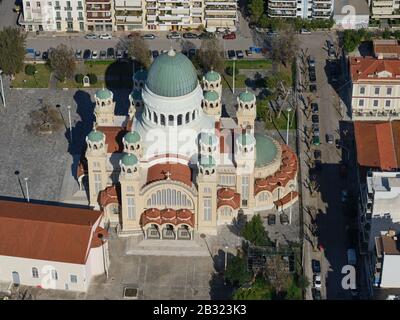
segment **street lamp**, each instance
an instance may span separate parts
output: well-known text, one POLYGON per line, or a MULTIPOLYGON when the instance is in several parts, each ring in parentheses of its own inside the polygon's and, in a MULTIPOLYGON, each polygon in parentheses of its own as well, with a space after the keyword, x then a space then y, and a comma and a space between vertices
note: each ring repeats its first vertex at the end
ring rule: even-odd
POLYGON ((226 245, 225 246, 225 265, 224 269, 226 272, 227 266, 227 252, 229 251, 226 251, 230 248, 226 245))
POLYGON ((68 111, 69 123, 70 141, 71 145, 73 141, 72 134, 72 130, 71 115, 71 107, 69 104, 67 107, 68 111))
POLYGON ((30 202, 30 199, 28 185, 28 179, 30 178, 26 177, 24 179, 26 188, 27 202, 30 202))
POLYGON ((4 107, 6 107, 6 103, 4 91, 3 82, 3 71, 4 70, 0 69, 0 80, 1 86, 2 96, 2 100, 4 107))
POLYGON ((233 80, 232 89, 232 93, 235 93, 235 65, 236 57, 234 57, 233 60, 233 80))
POLYGON ((289 145, 289 127, 290 117, 290 113, 292 110, 290 106, 287 110, 287 125, 286 140, 286 144, 289 145))

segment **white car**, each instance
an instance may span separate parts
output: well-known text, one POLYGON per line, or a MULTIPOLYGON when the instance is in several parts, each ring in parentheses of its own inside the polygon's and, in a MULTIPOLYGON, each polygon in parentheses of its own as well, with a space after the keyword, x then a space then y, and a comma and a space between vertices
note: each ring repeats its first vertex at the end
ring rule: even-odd
POLYGON ((313 283, 315 288, 320 289, 322 286, 321 280, 321 276, 319 275, 314 275, 313 279, 313 283))
POLYGON ((181 39, 181 35, 180 34, 176 32, 173 32, 167 35, 168 40, 169 39, 181 39))
POLYGON ((310 33, 312 32, 307 29, 301 29, 300 33, 303 34, 312 34, 310 33))
POLYGON ((92 51, 92 53, 91 58, 94 59, 98 59, 99 55, 98 57, 98 52, 96 51, 92 51))
POLYGON ((110 39, 113 37, 109 34, 102 34, 98 37, 101 39, 110 39))

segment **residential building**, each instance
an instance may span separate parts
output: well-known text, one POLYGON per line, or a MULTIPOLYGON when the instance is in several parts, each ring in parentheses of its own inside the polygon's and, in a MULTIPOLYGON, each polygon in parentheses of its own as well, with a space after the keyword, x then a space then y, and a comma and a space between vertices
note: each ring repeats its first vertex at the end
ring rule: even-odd
POLYGON ((373 57, 349 57, 351 84, 350 90, 351 102, 351 111, 353 120, 394 120, 400 118, 400 60, 394 59, 380 59, 373 57))
POLYGON ((144 28, 145 20, 144 7, 145 0, 115 0, 114 6, 115 12, 115 23, 117 31, 123 31, 140 30, 144 28))
POLYGON ((336 27, 340 29, 354 29, 367 28, 369 24, 370 12, 370 8, 368 0, 334 0, 334 11, 333 18, 335 22, 336 27))
POLYGON ((42 0, 38 1, 29 1, 23 0, 23 18, 20 22, 25 28, 28 31, 60 31, 67 32, 86 31, 84 0, 79 1, 73 0, 68 1, 64 0, 50 1, 46 1, 42 0))
POLYGON ((236 30, 235 26, 238 19, 237 13, 237 9, 238 9, 236 0, 204 0, 204 18, 205 26, 208 31, 214 31, 218 28, 224 28, 226 27, 232 29, 232 31, 236 30))
POLYGON ((327 19, 331 17, 333 12, 333 8, 334 0, 269 0, 267 1, 268 15, 269 17, 282 18, 294 18, 298 17, 306 19, 320 18, 327 19))
POLYGON ((375 265, 374 282, 375 286, 379 286, 381 288, 400 288, 400 242, 398 238, 398 234, 393 230, 383 231, 381 236, 375 238, 375 265))
POLYGON ((375 58, 380 59, 400 59, 400 46, 397 40, 393 39, 374 39, 373 42, 373 49, 375 58))
POLYGON ((380 19, 399 19, 400 17, 400 1, 396 0, 370 0, 371 6, 371 18, 379 20, 380 19))
POLYGON ((87 149, 84 155, 85 161, 80 163, 77 174, 78 181, 88 181, 89 205, 104 210, 106 223, 117 226, 119 236, 131 235, 146 238, 192 240, 195 232, 216 235, 218 225, 232 223, 241 211, 248 216, 262 210, 275 209, 281 211, 298 200, 297 183, 298 157, 289 147, 263 134, 254 134, 256 112, 256 96, 246 90, 237 96, 237 111, 235 119, 222 117, 221 90, 221 75, 211 69, 200 82, 193 64, 186 56, 171 49, 154 60, 148 71, 138 70, 133 77, 134 88, 129 96, 130 106, 126 115, 115 115, 114 93, 107 89, 98 90, 94 96, 96 124, 86 138, 87 149))
POLYGON ((108 273, 109 260, 108 255, 107 232, 102 226, 103 212, 85 209, 11 201, 0 200, 0 281, 31 286, 37 286, 47 289, 56 289, 78 291, 87 291, 93 276, 108 273))
MULTIPOLYGON (((110 32, 114 30, 115 23, 114 0, 85 0, 86 4, 86 14, 87 30, 92 31, 97 31, 99 32, 106 31, 110 32)), ((129 5, 131 2, 126 1, 129 5)))

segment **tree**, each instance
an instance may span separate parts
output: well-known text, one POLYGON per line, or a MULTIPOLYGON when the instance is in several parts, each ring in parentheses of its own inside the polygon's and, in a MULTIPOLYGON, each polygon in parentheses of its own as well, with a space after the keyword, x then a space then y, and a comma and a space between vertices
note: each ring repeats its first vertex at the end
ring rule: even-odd
POLYGON ((132 59, 137 61, 142 67, 146 69, 150 66, 151 62, 151 61, 149 53, 149 48, 146 42, 138 35, 134 35, 131 40, 128 44, 128 50, 129 54, 132 59))
POLYGON ((224 276, 226 281, 227 281, 233 285, 239 287, 250 280, 251 278, 251 274, 248 270, 247 267, 247 263, 245 257, 236 256, 231 259, 230 259, 228 265, 227 263, 227 268, 224 276))
POLYGON ((26 35, 22 34, 20 30, 15 28, 7 27, 0 31, 0 64, 1 68, 6 75, 12 76, 17 73, 23 70, 25 53, 25 47, 26 35))
POLYGON ((78 74, 76 74, 75 77, 75 81, 80 84, 83 84, 83 81, 84 75, 80 73, 78 74))
POLYGON ((63 81, 67 78, 71 78, 74 74, 76 67, 75 61, 74 52, 72 48, 68 48, 65 44, 59 44, 55 49, 50 51, 49 60, 50 66, 53 70, 55 72, 55 76, 61 81, 63 81))
POLYGON ((89 83, 92 84, 92 85, 97 83, 97 78, 96 74, 92 73, 90 73, 87 75, 89 79, 89 83))
POLYGON ((55 108, 55 106, 50 104, 46 102, 43 102, 42 107, 38 110, 34 110, 29 114, 31 123, 26 126, 27 130, 32 133, 37 134, 41 134, 45 133, 47 134, 59 131, 62 128, 63 122, 60 112, 55 108))
POLYGON ((31 76, 35 74, 36 70, 36 66, 31 64, 27 64, 29 65, 26 65, 25 70, 25 74, 26 74, 31 76))
POLYGON ((294 279, 292 278, 286 291, 285 299, 288 300, 302 300, 302 289, 299 287, 297 285, 294 279))
POLYGON ((255 214, 249 223, 248 221, 242 230, 241 234, 245 239, 249 241, 253 244, 257 246, 272 246, 273 242, 269 239, 268 234, 268 233, 265 229, 261 218, 259 214, 256 215, 255 214))
POLYGON ((197 55, 197 60, 200 66, 204 71, 208 71, 212 69, 218 72, 222 73, 224 70, 224 55, 223 50, 219 41, 217 38, 212 38, 208 39, 203 39, 200 48, 197 52, 196 57, 197 55))
POLYGON ((272 57, 274 61, 281 62, 285 67, 291 64, 297 53, 299 49, 298 40, 293 26, 289 25, 285 25, 284 27, 274 39, 272 43, 272 57))
POLYGON ((250 1, 248 5, 248 9, 250 13, 250 18, 252 22, 258 22, 263 14, 264 10, 264 1, 262 0, 250 0, 250 1))

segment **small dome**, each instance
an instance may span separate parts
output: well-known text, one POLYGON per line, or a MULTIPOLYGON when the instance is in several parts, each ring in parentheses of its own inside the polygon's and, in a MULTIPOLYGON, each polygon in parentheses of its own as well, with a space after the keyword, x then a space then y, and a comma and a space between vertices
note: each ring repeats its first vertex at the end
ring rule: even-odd
POLYGON ((154 93, 160 96, 169 97, 174 97, 183 96, 190 93, 195 90, 198 84, 197 73, 191 61, 183 54, 170 50, 168 53, 162 54, 156 58, 150 67, 146 83, 148 88, 154 93))
POLYGON ((217 136, 216 138, 215 134, 205 132, 201 134, 201 142, 208 145, 216 145, 218 141, 217 136))
POLYGON ((121 161, 123 165, 128 166, 132 166, 137 164, 138 162, 138 160, 136 156, 132 154, 126 154, 122 157, 121 161))
POLYGON ((238 142, 243 146, 251 145, 256 143, 256 139, 255 138, 252 134, 246 133, 244 134, 240 134, 238 137, 238 142))
POLYGON ((219 98, 219 96, 217 92, 212 90, 213 91, 206 91, 204 94, 204 99, 208 101, 213 101, 213 102, 218 100, 219 98))
POLYGON ((221 77, 219 73, 214 71, 215 70, 210 70, 212 71, 207 72, 204 77, 206 81, 213 82, 218 81, 222 78, 221 77))
POLYGON ((103 100, 112 98, 113 95, 111 91, 105 88, 98 90, 95 94, 95 96, 99 99, 103 100))
POLYGON ((136 80, 141 81, 145 81, 147 78, 148 72, 146 70, 142 69, 134 73, 133 79, 136 80))
POLYGON ((241 101, 246 103, 247 102, 251 102, 255 100, 255 95, 252 93, 247 91, 247 90, 244 92, 240 93, 239 98, 241 101))
POLYGON ((125 134, 124 139, 127 143, 135 143, 139 142, 141 138, 139 133, 135 131, 131 131, 133 132, 127 132, 129 133, 125 134))
POLYGON ((142 90, 140 89, 134 89, 131 93, 130 95, 133 100, 142 100, 142 90))
POLYGON ((205 167, 203 168, 208 168, 213 167, 217 164, 212 156, 204 156, 200 158, 200 166, 205 167))
POLYGON ((99 142, 103 140, 104 139, 104 135, 103 133, 99 131, 94 130, 90 132, 87 137, 91 142, 99 142))

